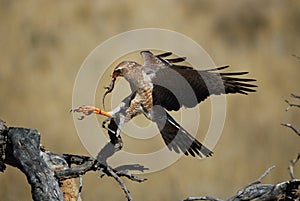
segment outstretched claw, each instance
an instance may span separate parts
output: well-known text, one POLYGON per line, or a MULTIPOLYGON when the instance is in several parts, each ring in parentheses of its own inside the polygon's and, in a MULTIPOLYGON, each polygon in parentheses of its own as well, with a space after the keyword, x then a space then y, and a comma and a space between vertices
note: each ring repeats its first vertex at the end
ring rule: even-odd
POLYGON ((95 112, 95 107, 83 105, 84 106, 81 106, 75 109, 71 110, 73 112, 82 113, 82 115, 77 119, 79 120, 83 120, 86 116, 90 115, 95 112))
POLYGON ((73 112, 82 113, 82 115, 77 119, 79 120, 83 120, 85 117, 94 113, 94 114, 98 114, 103 115, 109 117, 111 116, 111 114, 100 109, 93 106, 88 106, 85 105, 81 106, 70 111, 73 112))

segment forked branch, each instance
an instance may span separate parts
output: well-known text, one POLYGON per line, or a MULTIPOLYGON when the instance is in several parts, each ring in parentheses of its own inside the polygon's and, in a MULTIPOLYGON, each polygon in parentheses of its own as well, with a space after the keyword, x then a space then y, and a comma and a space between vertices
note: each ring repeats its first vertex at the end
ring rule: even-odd
MULTIPOLYGON (((288 105, 286 109, 284 110, 287 111, 292 107, 295 107, 300 108, 300 104, 295 103, 291 103, 288 99, 285 98, 284 100, 288 105)), ((295 99, 300 99, 300 96, 293 93, 292 92, 290 96, 295 99)))
MULTIPOLYGON (((126 196, 127 200, 132 200, 130 193, 121 177, 125 177, 133 181, 142 182, 146 180, 123 170, 118 171, 105 164, 101 163, 95 159, 87 156, 74 155, 70 154, 56 154, 45 150, 45 148, 40 146, 40 136, 39 132, 33 129, 7 127, 1 119, 0 122, 0 171, 4 172, 7 164, 19 168, 26 176, 28 181, 32 188, 32 196, 33 200, 44 201, 52 200, 63 201, 62 184, 66 180, 80 177, 89 171, 102 171, 106 175, 115 179, 120 185, 126 196)), ((75 193, 80 194, 81 188, 75 193)))

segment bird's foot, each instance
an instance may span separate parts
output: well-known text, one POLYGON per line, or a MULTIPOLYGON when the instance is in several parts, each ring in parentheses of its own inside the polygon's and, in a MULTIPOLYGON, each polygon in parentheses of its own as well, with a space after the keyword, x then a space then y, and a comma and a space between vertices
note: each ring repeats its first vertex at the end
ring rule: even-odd
POLYGON ((111 114, 100 109, 96 107, 92 106, 82 105, 84 106, 81 106, 77 108, 71 110, 71 112, 83 113, 82 114, 78 119, 81 120, 85 118, 87 116, 93 114, 98 114, 103 115, 109 117, 111 116, 111 114))

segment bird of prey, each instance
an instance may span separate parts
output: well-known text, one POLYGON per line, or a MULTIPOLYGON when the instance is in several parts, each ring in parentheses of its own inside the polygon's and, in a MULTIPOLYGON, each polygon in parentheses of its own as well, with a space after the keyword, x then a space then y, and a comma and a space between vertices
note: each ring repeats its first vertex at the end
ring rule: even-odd
POLYGON ((120 130, 123 124, 129 121, 137 115, 143 114, 150 120, 156 123, 163 139, 168 148, 178 153, 182 152, 182 154, 203 157, 211 156, 213 152, 192 136, 169 115, 167 111, 178 111, 181 107, 191 108, 203 101, 211 95, 230 94, 230 93, 247 94, 250 92, 255 92, 256 85, 252 84, 255 79, 236 77, 249 73, 247 72, 231 72, 225 73, 220 71, 229 67, 229 66, 218 67, 206 70, 197 70, 192 67, 178 64, 185 61, 185 57, 168 58, 172 55, 171 51, 156 55, 149 51, 141 51, 140 53, 144 62, 143 66, 134 61, 124 61, 117 65, 112 74, 112 79, 111 83, 103 97, 103 106, 105 96, 113 90, 115 83, 117 77, 124 77, 130 84, 132 93, 121 102, 116 108, 109 112, 107 112, 92 106, 81 106, 73 111, 82 113, 81 119, 92 113, 104 115, 108 117, 103 123, 103 127, 107 129, 112 143, 115 145, 116 149, 121 149, 123 144, 120 134, 120 130), (109 122, 108 126, 105 125, 109 122))

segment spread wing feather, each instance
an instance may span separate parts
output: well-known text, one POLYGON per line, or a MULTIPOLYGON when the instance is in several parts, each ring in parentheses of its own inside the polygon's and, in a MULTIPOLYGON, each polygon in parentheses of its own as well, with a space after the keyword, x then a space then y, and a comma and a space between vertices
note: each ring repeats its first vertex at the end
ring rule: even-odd
POLYGON ((250 82, 257 81, 254 79, 238 77, 236 76, 242 76, 248 74, 248 72, 219 72, 230 67, 228 65, 205 70, 196 70, 189 66, 177 65, 178 62, 185 61, 186 57, 170 58, 172 59, 165 58, 171 55, 170 51, 156 56, 148 51, 144 51, 144 54, 149 58, 148 61, 152 60, 156 60, 156 65, 149 65, 151 62, 147 64, 152 68, 156 68, 155 75, 152 79, 153 85, 153 91, 152 93, 154 104, 162 106, 168 110, 178 110, 183 106, 190 108, 195 106, 199 103, 207 98, 211 95, 230 94, 238 93, 247 95, 250 92, 255 92, 255 85, 250 82))

